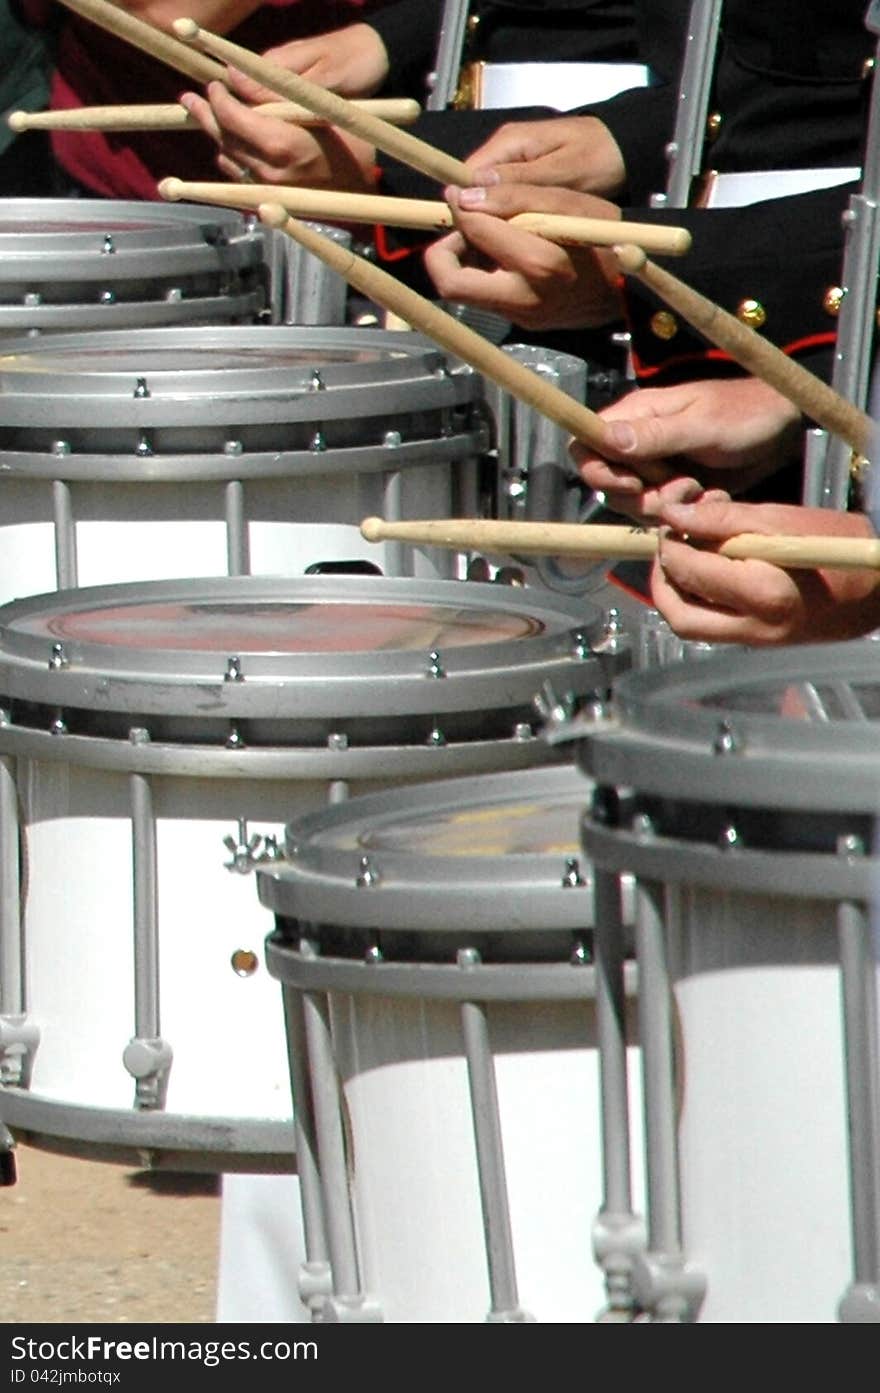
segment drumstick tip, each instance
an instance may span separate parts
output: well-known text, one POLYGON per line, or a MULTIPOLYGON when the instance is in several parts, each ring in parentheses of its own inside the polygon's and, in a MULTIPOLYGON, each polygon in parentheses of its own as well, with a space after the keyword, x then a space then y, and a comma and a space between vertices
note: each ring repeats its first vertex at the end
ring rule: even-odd
POLYGON ((647 262, 647 256, 643 248, 630 244, 616 244, 612 249, 622 271, 629 274, 636 274, 643 269, 647 262))
POLYGON ((289 214, 287 210, 282 204, 275 202, 259 203, 257 210, 258 216, 263 223, 274 228, 279 228, 285 225, 289 219, 289 214))
POLYGON ((16 132, 22 132, 27 128, 29 113, 23 110, 18 110, 9 113, 6 119, 7 126, 12 130, 16 132))
POLYGON ((161 180, 157 186, 157 190, 163 199, 171 201, 178 201, 184 197, 184 188, 183 181, 174 176, 169 176, 161 180))
POLYGON ((381 517, 371 516, 363 519, 359 530, 366 541, 375 542, 382 540, 384 535, 384 521, 381 517))
POLYGON ((200 32, 200 27, 196 21, 190 17, 181 17, 172 21, 172 27, 177 36, 181 39, 188 42, 197 38, 200 32))

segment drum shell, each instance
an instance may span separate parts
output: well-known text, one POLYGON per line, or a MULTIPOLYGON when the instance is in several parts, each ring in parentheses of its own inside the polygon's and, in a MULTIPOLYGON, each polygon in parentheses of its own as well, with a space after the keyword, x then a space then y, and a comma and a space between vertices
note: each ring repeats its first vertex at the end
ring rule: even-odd
POLYGON ((477 487, 473 481, 485 446, 480 379, 415 335, 374 330, 222 327, 193 330, 169 328, 115 334, 59 335, 35 345, 18 340, 0 361, 4 409, 0 443, 5 498, 0 600, 67 586, 231 573, 296 574, 321 563, 367 563, 393 574, 453 575, 457 564, 452 552, 365 542, 358 530, 364 515, 448 517, 467 500, 476 507, 477 487))

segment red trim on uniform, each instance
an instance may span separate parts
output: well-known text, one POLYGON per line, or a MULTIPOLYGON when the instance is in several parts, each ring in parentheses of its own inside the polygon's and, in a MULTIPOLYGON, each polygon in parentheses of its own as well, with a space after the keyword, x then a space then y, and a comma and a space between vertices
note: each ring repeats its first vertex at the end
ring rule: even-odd
POLYGON ((623 581, 612 571, 607 571, 605 578, 609 583, 614 585, 633 599, 639 602, 649 608, 651 607, 651 600, 646 594, 637 590, 623 581))
MULTIPOLYGON (((736 363, 736 359, 723 350, 713 347, 702 353, 691 353, 665 359, 662 364, 648 365, 641 363, 636 352, 632 354, 634 369, 638 377, 650 378, 665 372, 671 368, 686 364, 708 361, 736 363)), ((836 332, 826 332, 805 337, 782 347, 780 351, 788 357, 811 349, 833 346, 836 340, 836 332)))
POLYGON ((374 244, 380 260, 387 262, 395 262, 420 252, 429 244, 428 239, 414 246, 393 249, 388 246, 385 225, 374 225, 374 244))

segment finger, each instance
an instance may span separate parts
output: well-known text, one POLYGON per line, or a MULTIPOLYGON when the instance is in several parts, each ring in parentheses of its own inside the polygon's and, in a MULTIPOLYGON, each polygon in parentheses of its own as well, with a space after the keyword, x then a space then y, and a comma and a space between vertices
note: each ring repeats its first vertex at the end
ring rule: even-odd
POLYGON ((572 269, 575 258, 571 249, 564 249, 547 239, 516 227, 502 219, 475 212, 464 212, 453 208, 452 212, 458 227, 468 242, 503 268, 519 270, 530 279, 562 274, 575 278, 572 269))
POLYGON ((498 162, 493 167, 493 171, 499 183, 506 184, 522 183, 553 187, 565 186, 571 180, 571 151, 552 151, 532 159, 519 162, 498 162))
POLYGON ((742 531, 766 531, 764 524, 765 511, 749 505, 707 500, 698 504, 671 502, 663 507, 663 520, 677 533, 686 534, 707 542, 719 542, 742 531))
POLYGON ((679 592, 698 599, 702 604, 725 610, 731 614, 748 615, 760 623, 777 628, 787 620, 799 598, 798 584, 789 573, 780 568, 761 561, 739 561, 704 552, 694 547, 667 537, 662 537, 659 549, 659 559, 666 578, 679 592))
POLYGON ((228 66, 226 81, 229 89, 242 101, 247 104, 252 105, 259 103, 279 100, 278 93, 265 87, 233 66, 228 66))
POLYGON ((650 591, 652 603, 677 635, 684 640, 699 640, 712 643, 746 642, 746 627, 741 616, 728 614, 710 606, 705 606, 693 597, 679 592, 657 560, 652 567, 650 582, 650 591))
POLYGON ((424 260, 436 288, 444 298, 460 300, 486 308, 499 308, 523 301, 525 288, 522 279, 497 267, 485 269, 467 264, 465 260, 471 250, 469 243, 458 231, 438 240, 426 250, 424 260))
POLYGON ((465 211, 481 211, 506 219, 525 212, 542 212, 619 221, 622 213, 617 206, 567 188, 520 183, 497 183, 490 185, 475 185, 465 188, 453 186, 443 191, 448 203, 465 211))
POLYGON ((229 180, 235 183, 245 182, 246 175, 250 173, 241 162, 232 156, 221 151, 216 158, 217 167, 229 180))
POLYGON ((231 135, 250 143, 273 125, 282 125, 274 117, 261 116, 235 97, 219 82, 208 82, 207 87, 207 97, 213 110, 214 118, 223 130, 224 137, 231 135))
POLYGON ((641 494, 646 484, 638 474, 594 455, 592 453, 577 455, 573 446, 572 451, 579 476, 584 483, 595 490, 605 492, 615 491, 629 496, 641 494))
POLYGON ((179 102, 187 111, 207 135, 218 144, 222 144, 222 132, 210 102, 198 94, 191 92, 185 92, 180 95, 179 102))

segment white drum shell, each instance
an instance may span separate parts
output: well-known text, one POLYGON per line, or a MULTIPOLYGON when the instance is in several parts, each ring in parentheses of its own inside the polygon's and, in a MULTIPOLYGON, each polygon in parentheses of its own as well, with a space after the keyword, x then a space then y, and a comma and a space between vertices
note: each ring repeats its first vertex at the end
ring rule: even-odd
MULTIPOLYGON (((391 1322, 482 1322, 490 1311, 490 1295, 470 1099, 457 1010, 451 1003, 332 995, 332 1029, 351 1140, 351 1185, 365 1290, 391 1322)), ((490 1022, 521 1309, 539 1322, 591 1322, 607 1304, 604 1275, 592 1256, 591 1231, 602 1200, 598 1063, 592 1002, 492 1004, 490 1022)), ((637 1056, 631 1046, 629 1061, 633 1137, 640 1137, 637 1056)), ((642 1195, 640 1147, 635 1144, 635 1193, 642 1195)))
POLYGON ((748 1323, 817 1323, 834 1321, 852 1271, 842 1010, 834 905, 765 895, 733 894, 704 886, 669 891, 671 940, 676 958, 674 992, 681 1034, 679 1057, 681 1104, 678 1129, 684 1246, 688 1257, 707 1275, 706 1295, 698 1316, 701 1321, 748 1323))

